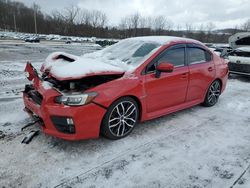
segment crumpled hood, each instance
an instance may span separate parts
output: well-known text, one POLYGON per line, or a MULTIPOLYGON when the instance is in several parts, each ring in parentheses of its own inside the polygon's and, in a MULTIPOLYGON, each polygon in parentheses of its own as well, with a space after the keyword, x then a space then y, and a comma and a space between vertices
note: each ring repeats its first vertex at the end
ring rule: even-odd
POLYGON ((104 61, 102 58, 98 57, 95 58, 86 56, 77 56, 70 54, 62 52, 54 52, 47 57, 45 62, 42 66, 41 70, 42 72, 47 71, 49 72, 51 76, 59 80, 79 79, 87 76, 98 75, 103 74, 101 75, 114 74, 121 74, 125 72, 126 70, 118 66, 113 65, 104 61))

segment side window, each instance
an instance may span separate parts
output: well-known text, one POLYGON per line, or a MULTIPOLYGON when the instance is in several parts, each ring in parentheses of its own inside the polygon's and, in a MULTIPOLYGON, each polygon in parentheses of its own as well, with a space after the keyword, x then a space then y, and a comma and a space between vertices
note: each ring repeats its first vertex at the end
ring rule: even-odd
POLYGON ((184 66, 185 64, 185 49, 183 48, 178 48, 174 49, 171 49, 166 51, 163 55, 158 61, 158 65, 159 64, 163 62, 167 62, 172 64, 176 67, 180 66, 184 66))
POLYGON ((193 47, 189 47, 188 50, 188 56, 189 64, 196 64, 201 63, 208 62, 212 60, 211 54, 205 50, 200 48, 193 47))
POLYGON ((156 62, 155 60, 154 63, 147 67, 146 73, 147 72, 151 72, 155 71, 157 65, 163 62, 167 62, 171 63, 176 67, 180 66, 184 66, 185 64, 185 48, 183 47, 179 47, 181 48, 169 49, 165 50, 161 55, 156 58, 156 62))

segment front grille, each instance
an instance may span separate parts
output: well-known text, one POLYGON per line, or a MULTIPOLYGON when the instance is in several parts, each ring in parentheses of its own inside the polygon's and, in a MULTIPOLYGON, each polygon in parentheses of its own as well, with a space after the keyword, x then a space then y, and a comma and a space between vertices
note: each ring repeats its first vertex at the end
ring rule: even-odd
POLYGON ((250 73, 250 63, 249 65, 247 64, 241 64, 228 62, 230 63, 228 63, 229 71, 232 71, 246 73, 250 73))
POLYGON ((36 104, 40 105, 42 104, 43 96, 37 91, 36 91, 32 85, 26 85, 25 88, 24 92, 28 95, 28 97, 32 99, 32 102, 33 100, 36 104))

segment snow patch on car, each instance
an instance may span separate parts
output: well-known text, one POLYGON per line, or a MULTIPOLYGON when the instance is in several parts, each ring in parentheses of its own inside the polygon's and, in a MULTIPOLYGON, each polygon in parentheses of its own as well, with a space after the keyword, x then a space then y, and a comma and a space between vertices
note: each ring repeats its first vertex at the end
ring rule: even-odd
POLYGON ((95 59, 87 58, 82 56, 82 57, 77 58, 77 60, 73 62, 68 62, 61 60, 60 61, 60 66, 52 66, 51 70, 51 74, 53 77, 62 78, 74 78, 81 77, 89 75, 96 73, 106 73, 110 72, 121 73, 125 71, 123 69, 104 62, 99 59, 95 59))
POLYGON ((49 55, 48 56, 42 66, 42 71, 49 70, 54 66, 57 65, 55 66, 60 66, 68 63, 70 61, 65 61, 64 59, 60 58, 58 59, 59 56, 62 55, 71 59, 76 60, 77 60, 79 56, 76 56, 68 53, 62 52, 54 52, 49 55))
POLYGON ((184 38, 180 37, 166 36, 146 36, 144 37, 137 37, 125 39, 125 40, 138 41, 149 42, 153 42, 157 43, 161 45, 166 45, 172 42, 182 41, 187 42, 198 43, 202 44, 202 43, 196 40, 192 39, 184 38))
POLYGON ((43 81, 42 84, 43 88, 46 90, 51 89, 52 88, 52 84, 47 81, 43 81))
POLYGON ((99 51, 82 55, 84 56, 76 56, 69 54, 61 52, 56 52, 49 55, 42 67, 41 71, 50 71, 51 75, 56 78, 63 79, 85 77, 89 75, 107 73, 123 73, 128 71, 132 72, 134 70, 159 49, 160 46, 165 45, 171 42, 182 41, 184 42, 201 43, 195 40, 177 37, 163 36, 148 36, 146 37, 138 37, 125 39, 111 46, 99 51))

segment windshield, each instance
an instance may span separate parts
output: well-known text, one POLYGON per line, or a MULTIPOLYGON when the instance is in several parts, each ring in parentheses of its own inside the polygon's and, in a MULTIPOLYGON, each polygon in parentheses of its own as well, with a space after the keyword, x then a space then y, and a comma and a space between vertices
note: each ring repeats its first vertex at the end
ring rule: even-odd
POLYGON ((125 66, 130 65, 134 67, 139 65, 144 61, 146 57, 150 54, 157 48, 161 45, 160 44, 153 42, 144 41, 138 40, 125 39, 115 44, 97 52, 92 53, 87 55, 88 57, 95 58, 99 58, 97 57, 107 60, 104 62, 111 64, 124 67, 125 66))
POLYGON ((137 64, 138 61, 142 59, 151 52, 151 51, 161 45, 158 45, 160 44, 150 42, 146 42, 131 40, 125 40, 118 43, 103 50, 104 56, 105 54, 108 59, 119 59, 123 61, 124 63, 129 64, 137 64))

